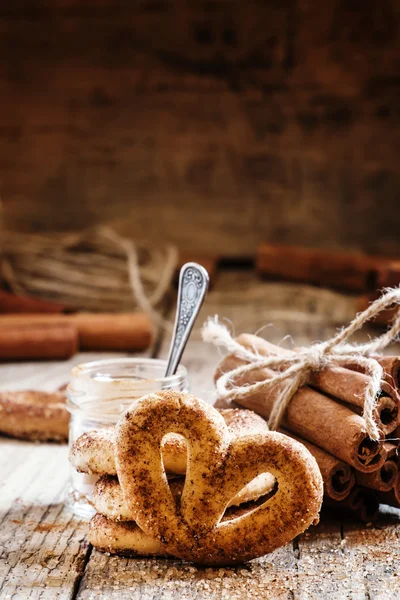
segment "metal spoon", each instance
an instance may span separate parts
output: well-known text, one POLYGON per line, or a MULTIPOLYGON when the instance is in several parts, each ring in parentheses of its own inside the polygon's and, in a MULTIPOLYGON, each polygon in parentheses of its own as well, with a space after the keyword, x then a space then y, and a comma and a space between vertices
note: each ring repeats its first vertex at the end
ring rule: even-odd
POLYGON ((190 262, 183 265, 180 272, 176 314, 173 335, 169 351, 166 373, 166 377, 173 375, 177 369, 187 342, 198 314, 205 298, 209 284, 209 275, 205 268, 197 263, 190 262))

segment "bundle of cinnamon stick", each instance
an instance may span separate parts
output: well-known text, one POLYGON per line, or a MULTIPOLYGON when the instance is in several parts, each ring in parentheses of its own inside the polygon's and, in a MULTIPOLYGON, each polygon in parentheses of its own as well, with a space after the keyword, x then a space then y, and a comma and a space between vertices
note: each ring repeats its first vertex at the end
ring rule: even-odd
MULTIPOLYGON (((384 378, 381 384, 381 392, 376 402, 375 419, 382 435, 380 441, 374 441, 368 437, 362 412, 368 375, 349 367, 327 366, 316 372, 310 374, 307 384, 299 389, 292 398, 283 418, 281 431, 303 443, 314 456, 320 468, 324 481, 325 504, 356 512, 363 519, 369 521, 376 516, 380 502, 400 508, 400 486, 398 444, 400 432, 400 358, 393 356, 376 356, 384 371, 384 378)), ((274 388, 267 388, 235 399, 236 405, 254 410, 268 420, 281 384, 274 388)), ((254 335, 242 334, 235 340, 242 346, 263 357, 275 356, 293 352, 274 345, 254 335)), ((232 384, 240 386, 249 385, 271 379, 277 372, 267 368, 258 368, 241 374, 232 384)), ((244 359, 230 353, 219 365, 215 374, 215 381, 223 374, 247 363, 244 359)), ((224 407, 233 403, 224 399, 217 401, 216 407, 224 407)))

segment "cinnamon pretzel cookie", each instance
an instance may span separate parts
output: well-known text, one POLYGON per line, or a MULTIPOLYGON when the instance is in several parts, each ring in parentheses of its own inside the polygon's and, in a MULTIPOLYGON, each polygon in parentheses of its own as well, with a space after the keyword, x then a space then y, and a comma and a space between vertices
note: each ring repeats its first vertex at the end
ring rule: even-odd
MULTIPOLYGON (((94 487, 93 495, 91 500, 97 512, 110 519, 120 521, 134 521, 134 516, 126 504, 121 487, 116 476, 104 475, 99 478, 94 487)), ((238 506, 244 503, 257 500, 261 497, 272 492, 275 484, 275 478, 269 473, 262 473, 241 490, 237 495, 228 502, 227 507, 238 506)), ((175 500, 179 500, 181 496, 184 484, 184 480, 181 477, 178 481, 169 481, 170 489, 174 496, 175 500)))
POLYGON ((143 532, 134 521, 123 522, 112 520, 97 512, 91 520, 89 525, 88 538, 89 542, 98 550, 112 554, 129 557, 140 556, 140 557, 151 556, 163 557, 168 556, 167 548, 158 540, 143 532))
MULTIPOLYGON (((78 438, 71 448, 69 458, 71 463, 77 471, 88 474, 101 475, 105 474, 116 475, 115 455, 114 450, 115 428, 88 431, 78 438)), ((249 433, 268 433, 268 426, 264 419, 251 410, 227 409, 219 411, 223 417, 231 433, 236 436, 245 435, 249 433)), ((186 443, 182 437, 175 434, 169 434, 163 442, 162 451, 165 468, 169 473, 186 474, 187 450, 186 443)))
POLYGON ((68 438, 69 414, 65 405, 66 397, 64 393, 60 392, 49 393, 40 391, 31 391, 18 391, 0 392, 0 433, 26 440, 39 441, 49 441, 66 442, 68 438))
MULTIPOLYGON (((109 476, 102 476, 98 483, 94 495, 94 505, 98 512, 92 519, 89 525, 89 542, 99 550, 125 556, 168 556, 168 549, 162 542, 144 533, 134 521, 117 520, 123 509, 124 503, 121 490, 115 477, 109 476), (103 494, 108 491, 108 486, 112 487, 114 493, 119 495, 113 499, 113 510, 107 505, 107 501, 103 494), (119 506, 115 503, 119 499, 119 506)), ((264 488, 260 488, 264 473, 259 477, 260 481, 259 486, 254 488, 254 501, 265 495, 273 493, 273 479, 271 475, 265 473, 264 488)), ((181 478, 169 482, 171 493, 176 503, 180 502, 185 480, 181 478)), ((245 512, 245 508, 238 498, 238 506, 233 507, 224 515, 222 520, 226 521, 233 517, 239 516, 245 512)))
POLYGON ((278 432, 258 433, 234 437, 219 412, 204 402, 188 394, 170 391, 162 391, 142 398, 122 415, 117 425, 114 445, 118 478, 127 510, 145 534, 161 542, 167 554, 198 563, 214 565, 233 564, 261 556, 288 542, 318 520, 323 490, 322 478, 315 460, 303 445, 278 432), (177 434, 187 439, 188 457, 185 483, 178 504, 172 493, 164 469, 162 455, 162 440, 169 433, 177 434), (277 490, 268 500, 239 514, 223 520, 228 504, 245 486, 262 473, 272 473, 277 482, 277 490))

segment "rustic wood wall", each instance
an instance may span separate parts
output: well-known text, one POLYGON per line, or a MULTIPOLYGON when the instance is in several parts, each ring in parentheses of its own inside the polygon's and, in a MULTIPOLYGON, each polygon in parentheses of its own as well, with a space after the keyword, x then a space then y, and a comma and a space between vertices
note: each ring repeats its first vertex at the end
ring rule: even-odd
POLYGON ((137 237, 172 240, 187 248, 231 254, 250 254, 259 240, 400 252, 398 199, 400 191, 400 1, 391 0, 93 0, 4 0, 0 5, 0 190, 7 222, 24 229, 66 228, 107 221, 137 237))

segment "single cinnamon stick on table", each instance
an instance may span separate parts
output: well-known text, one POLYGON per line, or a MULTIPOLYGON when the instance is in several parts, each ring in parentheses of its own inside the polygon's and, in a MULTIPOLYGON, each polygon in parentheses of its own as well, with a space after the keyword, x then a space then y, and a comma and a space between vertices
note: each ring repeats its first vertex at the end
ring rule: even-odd
POLYGON ((315 284, 352 291, 371 292, 384 287, 398 286, 400 282, 400 261, 396 258, 384 256, 373 256, 355 252, 340 252, 323 249, 262 243, 258 247, 256 255, 256 267, 259 273, 266 276, 289 280, 315 284))
POLYGON ((83 313, 56 315, 14 315, 0 316, 0 332, 5 327, 9 327, 13 325, 42 325, 47 326, 70 325, 78 331, 80 349, 85 350, 128 351, 145 349, 150 345, 152 336, 152 324, 149 316, 144 313, 135 312, 131 313, 83 313))
POLYGON ((77 328, 79 335, 80 349, 109 350, 127 351, 134 350, 144 350, 150 345, 152 336, 152 324, 150 318, 146 313, 135 313, 105 314, 79 313, 70 316, 69 320, 77 328))
MULTIPOLYGON (((283 419, 282 426, 297 435, 309 441, 357 469, 364 472, 370 472, 380 467, 385 459, 382 443, 371 440, 366 433, 365 422, 362 417, 341 404, 305 385, 296 392, 290 402, 283 419)), ((253 410, 264 417, 268 418, 281 387, 274 387, 257 392, 239 399, 234 399, 236 403, 253 410)), ((236 379, 235 384, 241 386, 269 379, 275 375, 274 371, 265 368, 252 371, 236 379)), ((219 378, 222 374, 246 363, 234 356, 228 356, 220 364, 215 375, 215 379, 219 378)))
POLYGON ((256 267, 258 272, 265 276, 320 285, 353 291, 364 291, 377 289, 377 271, 374 259, 363 254, 338 252, 321 249, 278 245, 263 243, 258 247, 256 257, 256 267))
POLYGON ((55 323, 50 325, 37 324, 29 325, 25 325, 3 326, 0 330, 0 360, 25 360, 54 359, 65 359, 74 355, 78 349, 78 334, 76 328, 67 323, 55 323))
POLYGON ((20 296, 0 289, 0 313, 14 314, 17 313, 27 313, 31 314, 36 313, 61 313, 66 309, 63 305, 45 300, 26 296, 20 296))
MULTIPOLYGON (((317 372, 310 373, 309 380, 309 385, 330 396, 359 408, 356 412, 361 413, 364 405, 365 390, 370 378, 361 372, 347 368, 328 366, 317 372)), ((381 393, 376 402, 376 417, 379 422, 379 427, 384 436, 393 432, 400 423, 400 398, 395 389, 385 381, 381 384, 381 393)), ((275 345, 257 336, 249 334, 242 334, 237 337, 237 341, 244 347, 255 351, 262 356, 285 355, 292 355, 294 351, 288 350, 275 345)))
POLYGON ((281 432, 302 443, 307 448, 317 461, 324 483, 324 494, 335 500, 340 501, 348 496, 355 483, 355 477, 353 468, 346 463, 340 460, 304 439, 284 429, 280 429, 281 432))

